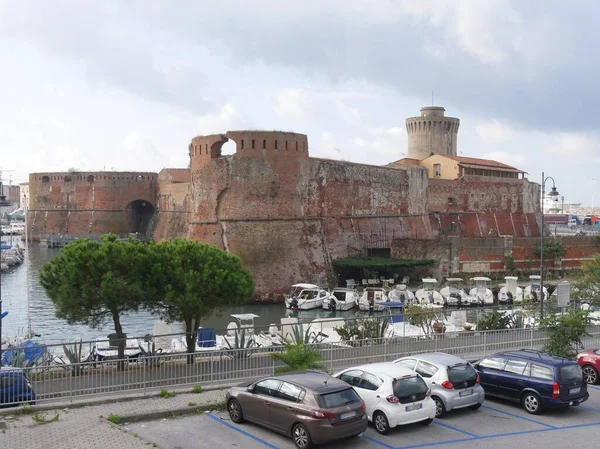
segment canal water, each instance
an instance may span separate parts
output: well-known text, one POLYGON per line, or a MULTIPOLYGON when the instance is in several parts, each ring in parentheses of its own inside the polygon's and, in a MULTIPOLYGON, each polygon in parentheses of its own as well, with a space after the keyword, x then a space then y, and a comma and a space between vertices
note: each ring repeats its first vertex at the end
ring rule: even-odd
MULTIPOLYGON (((44 264, 60 253, 60 249, 45 248, 34 242, 29 247, 23 264, 8 271, 3 272, 1 281, 2 311, 8 311, 8 315, 2 320, 2 334, 8 336, 22 336, 28 333, 29 329, 47 343, 70 341, 76 338, 92 340, 99 336, 105 336, 114 331, 111 322, 98 329, 92 329, 84 325, 72 325, 56 317, 54 304, 46 294, 39 281, 40 272, 44 264)), ((216 312, 201 321, 203 327, 213 327, 219 330, 226 329, 228 323, 232 321, 231 314, 240 313, 254 313, 260 317, 255 320, 256 326, 265 326, 265 330, 271 323, 280 324, 281 317, 294 315, 302 320, 310 320, 320 317, 329 317, 340 316, 351 317, 355 315, 357 310, 337 313, 319 310, 296 312, 286 311, 285 306, 281 304, 249 304, 237 306, 224 306, 216 312)), ((157 318, 149 312, 144 311, 125 315, 122 320, 124 332, 132 336, 142 336, 153 331, 153 326, 157 318)), ((176 323, 173 327, 173 332, 178 332, 184 329, 176 323)))
MULTIPOLYGON (((48 344, 69 341, 78 338, 91 341, 97 337, 104 337, 113 331, 112 322, 108 322, 102 328, 94 329, 84 325, 72 325, 56 317, 54 305, 40 285, 39 274, 44 264, 60 253, 60 249, 45 248, 36 243, 29 245, 25 260, 22 265, 2 273, 1 288, 3 311, 8 311, 8 315, 2 320, 2 334, 8 336, 24 336, 29 330, 39 335, 41 340, 48 344)), ((256 326, 267 328, 271 323, 280 324, 282 317, 289 316, 297 317, 302 321, 309 321, 320 318, 343 317, 347 318, 367 314, 356 309, 343 312, 332 312, 320 309, 299 312, 286 310, 283 303, 277 304, 249 304, 237 306, 224 306, 211 315, 204 318, 200 324, 205 327, 215 327, 217 331, 226 329, 228 323, 232 321, 231 314, 244 313, 253 313, 259 316, 255 321, 256 326)), ((157 317, 146 311, 124 315, 122 321, 124 331, 131 336, 142 336, 153 332, 153 327, 157 317)), ((470 309, 468 313, 468 319, 475 322, 477 311, 470 309)), ((174 323, 173 332, 183 332, 183 326, 174 323)))

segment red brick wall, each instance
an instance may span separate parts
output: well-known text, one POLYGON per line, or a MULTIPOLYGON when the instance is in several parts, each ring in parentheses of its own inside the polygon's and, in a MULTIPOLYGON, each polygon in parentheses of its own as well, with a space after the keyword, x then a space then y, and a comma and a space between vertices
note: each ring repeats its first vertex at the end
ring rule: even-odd
POLYGON ((157 173, 137 172, 62 172, 60 173, 33 173, 29 175, 30 195, 29 222, 32 238, 37 239, 44 234, 71 234, 78 235, 101 234, 109 232, 124 234, 131 232, 132 228, 130 221, 132 214, 126 209, 132 201, 143 200, 156 207, 157 191, 157 173))

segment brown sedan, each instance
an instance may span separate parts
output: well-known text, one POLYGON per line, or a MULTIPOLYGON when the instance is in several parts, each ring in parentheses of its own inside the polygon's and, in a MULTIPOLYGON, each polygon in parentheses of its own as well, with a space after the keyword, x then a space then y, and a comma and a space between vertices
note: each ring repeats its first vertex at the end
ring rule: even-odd
POLYGON ((226 397, 228 411, 232 421, 239 424, 247 420, 291 437, 298 448, 306 449, 315 444, 320 444, 347 437, 357 436, 366 430, 367 422, 364 403, 352 387, 340 380, 318 371, 305 371, 269 377, 248 385, 234 387, 229 390, 226 397))

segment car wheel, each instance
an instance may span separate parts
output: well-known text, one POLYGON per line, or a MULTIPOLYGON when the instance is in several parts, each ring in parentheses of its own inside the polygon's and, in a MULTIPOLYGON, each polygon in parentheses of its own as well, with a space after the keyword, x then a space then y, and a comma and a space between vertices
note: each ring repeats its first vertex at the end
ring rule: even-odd
POLYGON ((536 393, 528 392, 523 395, 522 400, 522 404, 526 412, 533 414, 539 414, 542 409, 542 404, 540 398, 536 393))
POLYGON ((232 422, 239 424, 244 422, 243 412, 239 401, 235 399, 231 399, 228 404, 228 412, 232 422))
POLYGON ((471 406, 470 407, 471 410, 477 410, 483 405, 480 403, 476 404, 475 404, 471 406))
POLYGON ((584 381, 589 384, 596 384, 598 380, 598 372, 593 366, 589 365, 585 365, 582 369, 584 381))
POLYGON ((383 412, 378 411, 374 413, 373 417, 373 421, 376 431, 381 434, 386 434, 390 431, 389 422, 386 416, 383 412))
POLYGON ((443 402, 440 398, 436 396, 432 396, 432 398, 435 403, 436 409, 436 413, 435 417, 437 418, 441 418, 445 415, 446 411, 445 406, 443 402))
POLYGON ((421 424, 426 426, 431 424, 433 422, 433 418, 428 418, 430 419, 427 419, 423 421, 421 421, 421 424))
POLYGON ((295 444, 298 449, 307 449, 312 447, 312 440, 309 432, 307 428, 302 424, 297 424, 293 427, 292 434, 293 440, 295 444))

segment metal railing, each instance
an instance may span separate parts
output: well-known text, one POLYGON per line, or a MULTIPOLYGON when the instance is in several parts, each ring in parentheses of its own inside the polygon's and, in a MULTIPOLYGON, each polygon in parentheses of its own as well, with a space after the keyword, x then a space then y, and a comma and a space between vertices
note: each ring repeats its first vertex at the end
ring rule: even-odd
MULTIPOLYGON (((285 350, 282 345, 224 349, 208 348, 195 352, 191 361, 187 353, 152 351, 149 341, 140 343, 141 349, 135 353, 128 349, 129 356, 121 360, 113 356, 101 357, 88 357, 82 362, 70 363, 64 354, 64 347, 50 345, 45 348, 51 356, 47 363, 22 369, 36 396, 36 403, 88 401, 92 398, 122 397, 126 395, 155 395, 162 389, 191 391, 192 386, 213 387, 226 386, 244 381, 275 374, 282 364, 271 357, 270 353, 285 350)), ((434 332, 428 335, 408 337, 396 336, 384 338, 369 338, 346 341, 311 343, 322 353, 324 366, 332 373, 345 368, 362 364, 387 361, 415 353, 438 351, 454 354, 468 360, 473 360, 499 351, 525 348, 541 349, 545 341, 545 330, 538 328, 479 331, 434 332)), ((11 391, 3 400, 17 403, 28 402, 26 383, 15 380, 11 391)), ((589 336, 584 339, 585 347, 600 347, 600 325, 589 326, 589 336)), ((82 342, 82 347, 94 348, 97 342, 82 342)), ((179 334, 165 337, 183 337, 179 334)))

